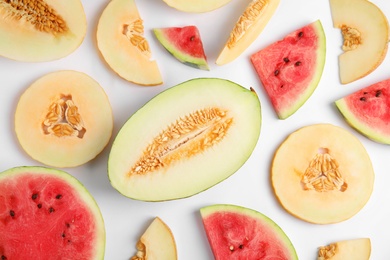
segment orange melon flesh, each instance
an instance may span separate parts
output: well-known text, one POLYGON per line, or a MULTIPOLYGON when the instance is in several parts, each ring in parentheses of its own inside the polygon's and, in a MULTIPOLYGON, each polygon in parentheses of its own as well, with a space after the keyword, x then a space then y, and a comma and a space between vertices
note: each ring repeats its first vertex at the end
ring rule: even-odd
POLYGON ((63 33, 54 34, 43 31, 37 30, 32 23, 27 20, 27 15, 24 15, 21 19, 17 19, 16 11, 9 11, 14 9, 5 1, 0 1, 0 55, 17 61, 34 62, 39 62, 55 60, 64 57, 68 55, 78 48, 84 39, 86 34, 87 24, 85 13, 82 4, 80 0, 70 0, 64 1, 48 0, 43 1, 56 12, 66 23, 68 30, 63 33), (15 16, 11 13, 15 12, 15 16))
POLYGON ((320 224, 336 223, 350 218, 360 211, 370 198, 373 189, 374 179, 374 173, 370 158, 364 147, 356 137, 340 127, 328 124, 317 124, 304 127, 289 135, 276 151, 272 163, 271 172, 272 186, 276 196, 284 208, 293 215, 308 222, 320 224), (304 178, 310 171, 315 176, 323 176, 317 179, 324 180, 324 176, 331 181, 330 186, 323 186, 314 182, 310 183, 303 182, 304 178), (336 187, 332 185, 335 180, 332 176, 336 173, 336 169, 339 174, 338 180, 340 185, 336 187), (328 155, 332 158, 333 165, 323 162, 329 162, 328 155), (315 161, 316 155, 324 160, 315 161), (332 187, 325 189, 319 189, 323 187, 332 187))
POLYGON ((212 11, 217 9, 225 5, 231 1, 232 0, 163 0, 166 4, 180 11, 194 13, 200 13, 212 11))
POLYGON ((136 84, 143 85, 159 85, 163 83, 162 77, 158 67, 157 62, 151 59, 151 52, 147 41, 143 34, 144 29, 142 20, 139 14, 136 4, 134 0, 112 0, 105 8, 99 20, 97 31, 97 45, 104 59, 108 64, 118 75, 127 80, 136 84))
MULTIPOLYGON (((96 157, 103 149, 107 144, 111 136, 113 127, 113 117, 111 107, 108 98, 103 89, 96 81, 84 73, 73 71, 57 71, 46 75, 35 81, 21 96, 18 103, 15 114, 15 129, 18 140, 23 149, 34 159, 47 165, 58 167, 74 167, 85 163, 96 157), (75 130, 75 134, 79 134, 79 136, 67 135, 63 133, 57 135, 50 132, 49 127, 44 126, 44 122, 51 117, 50 106, 62 100, 70 100, 76 106, 81 119, 82 131, 75 130)), ((64 118, 58 123, 64 123, 69 121, 64 118)))

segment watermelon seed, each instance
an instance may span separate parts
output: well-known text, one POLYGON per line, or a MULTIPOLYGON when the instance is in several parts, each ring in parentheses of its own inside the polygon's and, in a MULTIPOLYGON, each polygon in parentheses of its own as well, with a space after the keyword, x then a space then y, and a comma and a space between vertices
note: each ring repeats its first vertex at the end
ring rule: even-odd
POLYGON ((302 37, 304 33, 302 31, 298 33, 298 37, 301 38, 302 37))
POLYGON ((68 223, 66 223, 66 227, 69 228, 70 228, 70 224, 68 223))
POLYGON ((240 244, 239 247, 241 249, 243 249, 243 244, 240 244))
POLYGON ((15 212, 12 210, 9 211, 11 217, 14 217, 15 216, 15 212))
POLYGON ((283 58, 283 60, 286 64, 287 63, 290 61, 288 57, 284 57, 286 58, 283 58))
POLYGON ((279 70, 275 70, 274 73, 275 77, 276 76, 281 72, 279 70))
POLYGON ((234 246, 232 245, 229 247, 230 251, 234 251, 234 246))
POLYGON ((64 238, 66 236, 65 233, 62 233, 61 237, 62 236, 64 238))
POLYGON ((360 100, 362 101, 366 101, 366 98, 365 97, 361 97, 360 100))
POLYGON ((56 199, 61 199, 62 197, 61 193, 60 195, 59 193, 56 197, 56 199))
POLYGON ((191 36, 190 39, 190 41, 194 41, 195 40, 195 36, 191 36))
POLYGON ((55 211, 53 207, 50 207, 49 209, 49 213, 53 213, 55 211))
POLYGON ((281 85, 280 88, 283 88, 284 86, 285 85, 281 85))
POLYGON ((39 209, 42 208, 42 204, 40 202, 37 206, 39 209))
POLYGON ((382 94, 381 90, 377 90, 375 96, 378 97, 382 94))
POLYGON ((7 260, 7 257, 4 255, 2 255, 1 258, 1 260, 7 260))
POLYGON ((33 194, 32 195, 32 200, 36 200, 38 196, 38 195, 39 194, 35 193, 33 194))
POLYGON ((295 66, 300 66, 302 63, 303 62, 297 61, 295 64, 295 66))

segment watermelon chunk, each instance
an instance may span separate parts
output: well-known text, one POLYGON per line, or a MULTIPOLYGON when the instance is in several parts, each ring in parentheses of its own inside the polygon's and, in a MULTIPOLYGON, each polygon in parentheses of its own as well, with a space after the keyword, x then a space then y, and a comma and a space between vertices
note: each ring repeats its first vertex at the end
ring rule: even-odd
POLYGON ((361 89, 338 100, 335 103, 337 107, 346 120, 352 127, 365 136, 379 143, 390 144, 390 78, 373 84, 361 89))
POLYGON ((290 240, 281 228, 269 218, 261 213, 248 208, 235 205, 219 204, 201 208, 200 211, 205 231, 213 253, 216 260, 228 260, 267 259, 290 260, 298 259, 295 249, 290 240))
POLYGON ((280 119, 286 119, 297 111, 306 101, 312 94, 316 88, 321 78, 325 62, 326 50, 326 39, 321 22, 318 20, 310 24, 291 33, 284 38, 253 54, 250 59, 268 95, 276 113, 280 119))
POLYGON ((65 172, 48 168, 30 166, 32 167, 16 167, 0 173, 0 259, 84 259, 103 259, 105 246, 105 231, 103 219, 95 200, 79 181, 65 172))

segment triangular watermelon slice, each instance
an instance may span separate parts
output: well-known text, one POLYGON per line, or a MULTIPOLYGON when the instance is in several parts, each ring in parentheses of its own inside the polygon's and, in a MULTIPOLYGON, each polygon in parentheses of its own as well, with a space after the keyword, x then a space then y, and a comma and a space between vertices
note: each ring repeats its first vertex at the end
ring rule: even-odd
POLYGON ((306 26, 289 34, 282 40, 278 41, 259 51, 251 56, 251 61, 266 91, 277 114, 280 119, 286 119, 298 110, 312 94, 316 88, 320 80, 323 70, 325 62, 326 46, 326 39, 321 22, 318 20, 306 26))

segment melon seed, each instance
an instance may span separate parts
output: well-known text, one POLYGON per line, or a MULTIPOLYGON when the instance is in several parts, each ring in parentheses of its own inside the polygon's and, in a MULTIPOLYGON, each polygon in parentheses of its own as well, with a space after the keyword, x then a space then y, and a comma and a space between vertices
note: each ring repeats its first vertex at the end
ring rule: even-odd
POLYGON ((40 202, 37 206, 39 209, 42 208, 42 204, 40 202))
POLYGON ((191 36, 190 39, 190 41, 194 41, 195 40, 195 36, 191 36))
POLYGON ((66 236, 64 232, 63 232, 61 236, 64 238, 66 237, 64 236, 66 236))
POLYGON ((298 33, 298 37, 300 38, 304 36, 303 35, 304 33, 302 31, 298 33))
POLYGON ((243 249, 243 244, 240 244, 239 247, 241 249, 243 249))
MULTIPOLYGON (((7 257, 4 255, 2 255, 1 258, 1 260, 7 260, 7 257)), ((8 0, 8 1, 9 1, 10 0, 8 0)))
POLYGON ((50 207, 49 209, 49 213, 53 213, 55 211, 53 207, 50 207))
POLYGON ((14 217, 15 216, 15 212, 12 210, 10 210, 9 213, 11 217, 14 217))
POLYGON ((366 98, 365 97, 361 97, 360 100, 361 101, 366 101, 366 98))
POLYGON ((300 66, 302 63, 303 62, 297 61, 295 64, 295 66, 300 66))
POLYGON ((286 58, 283 58, 283 60, 286 64, 287 63, 290 61, 288 57, 284 57, 286 58))
POLYGON ((279 76, 277 75, 281 72, 279 70, 275 70, 274 73, 275 76, 279 76))
POLYGON ((39 194, 35 193, 33 194, 32 195, 32 200, 36 200, 38 196, 38 195, 39 194))
POLYGON ((375 94, 376 97, 378 97, 382 94, 381 90, 377 90, 375 94))
POLYGON ((230 251, 234 251, 234 246, 232 245, 229 247, 230 251))
POLYGON ((61 199, 62 197, 61 193, 60 195, 59 193, 57 196, 56 194, 56 199, 61 199))

